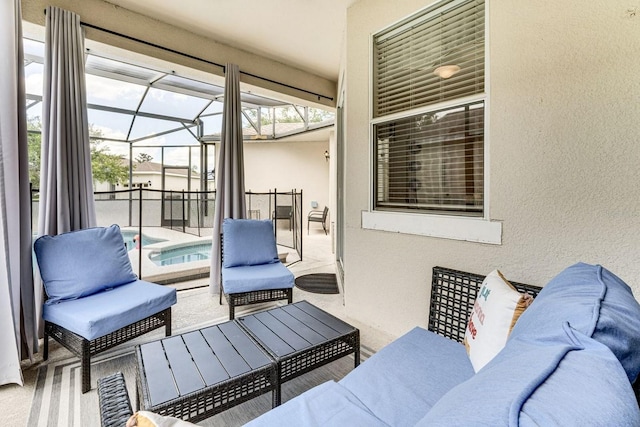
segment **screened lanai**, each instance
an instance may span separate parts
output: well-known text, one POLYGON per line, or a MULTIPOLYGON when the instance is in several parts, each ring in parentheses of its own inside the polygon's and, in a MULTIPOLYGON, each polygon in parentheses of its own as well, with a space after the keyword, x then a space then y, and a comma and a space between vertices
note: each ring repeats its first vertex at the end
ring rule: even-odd
MULTIPOLYGON (((125 61, 106 54, 87 49, 85 59, 88 113, 92 141, 99 143, 101 149, 112 155, 118 155, 129 164, 129 182, 117 183, 128 186, 134 186, 135 163, 152 162, 164 170, 168 167, 186 168, 192 175, 188 182, 188 191, 210 191, 215 177, 215 150, 213 145, 220 140, 224 88, 218 84, 184 76, 174 70, 151 66, 144 63, 144 58, 125 61)), ((308 106, 294 104, 244 91, 242 95, 242 121, 245 140, 277 140, 333 126, 335 117, 332 112, 308 106)), ((44 56, 44 42, 24 38, 27 111, 30 133, 38 133, 42 111, 42 83, 44 56)), ((161 189, 171 190, 169 181, 163 180, 161 189)), ((113 181, 110 186, 115 189, 113 181)))
MULTIPOLYGON (((139 276, 166 282, 208 275, 215 193, 216 143, 220 141, 224 88, 214 75, 210 79, 202 72, 189 73, 187 69, 134 54, 128 55, 126 60, 92 47, 85 54, 85 73, 96 208, 99 225, 119 224, 139 276), (132 250, 141 246, 141 251, 132 250)), ((245 90, 242 94, 242 127, 245 141, 265 144, 334 126, 334 113, 311 106, 291 103, 245 90)), ((302 188, 277 188, 265 178, 265 189, 247 193, 248 218, 270 219, 277 206, 291 206, 290 219, 274 221, 278 243, 283 247, 282 258, 290 263, 302 260, 302 188)), ((33 212, 37 214, 39 171, 39 158, 44 66, 44 42, 24 38, 25 70, 31 177, 33 188, 33 212)))

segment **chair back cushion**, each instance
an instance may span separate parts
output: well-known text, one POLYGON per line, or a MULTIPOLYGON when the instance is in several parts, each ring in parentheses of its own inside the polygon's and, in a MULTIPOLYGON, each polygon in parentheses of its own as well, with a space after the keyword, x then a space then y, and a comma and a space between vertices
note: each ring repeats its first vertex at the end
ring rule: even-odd
POLYGON ((511 337, 523 336, 541 338, 548 338, 560 333, 559 325, 567 321, 571 327, 609 347, 618 358, 628 375, 629 381, 633 383, 640 372, 640 306, 628 285, 615 275, 600 265, 591 265, 583 263, 578 263, 567 268, 550 281, 541 291, 529 308, 524 312, 512 330, 511 337))
POLYGON ((232 219, 227 217, 223 222, 223 267, 227 268, 239 266, 244 266, 274 263, 279 261, 272 223, 268 220, 232 219))
POLYGON ((79 298, 134 281, 138 278, 133 272, 120 229, 116 224, 109 227, 99 227, 74 231, 54 236, 42 236, 35 241, 34 248, 40 273, 48 296, 48 305, 60 301, 79 298))
POLYGON ((471 424, 481 426, 568 426, 595 425, 640 426, 640 411, 630 384, 622 367, 608 347, 570 327, 568 321, 558 326, 559 334, 543 338, 521 336, 510 340, 504 349, 481 370, 468 380, 458 385, 440 399, 416 426, 455 426, 471 424))

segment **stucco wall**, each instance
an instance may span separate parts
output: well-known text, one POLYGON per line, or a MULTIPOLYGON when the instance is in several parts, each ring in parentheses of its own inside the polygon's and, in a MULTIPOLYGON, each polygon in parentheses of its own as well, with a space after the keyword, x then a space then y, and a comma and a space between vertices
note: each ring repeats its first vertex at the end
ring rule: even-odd
POLYGON ((370 148, 368 119, 369 103, 370 35, 432 3, 424 0, 362 0, 348 10, 346 85, 347 112, 345 291, 346 308, 352 318, 398 336, 415 325, 426 326, 432 266, 441 265, 484 274, 497 267, 514 280, 543 285, 564 268, 578 261, 602 264, 626 281, 640 297, 640 239, 640 130, 640 14, 631 18, 629 2, 618 0, 539 2, 492 0, 489 5, 488 131, 490 220, 502 222, 502 245, 491 245, 361 229, 361 214, 369 208, 370 180, 370 148))
POLYGON ((245 174, 245 190, 255 192, 265 192, 276 189, 280 192, 288 192, 292 190, 303 191, 303 225, 306 229, 306 217, 311 208, 311 201, 318 201, 318 209, 322 209, 325 205, 329 206, 329 188, 330 184, 329 175, 330 167, 324 156, 325 150, 329 150, 329 139, 325 141, 303 141, 281 142, 277 141, 244 143, 245 174))

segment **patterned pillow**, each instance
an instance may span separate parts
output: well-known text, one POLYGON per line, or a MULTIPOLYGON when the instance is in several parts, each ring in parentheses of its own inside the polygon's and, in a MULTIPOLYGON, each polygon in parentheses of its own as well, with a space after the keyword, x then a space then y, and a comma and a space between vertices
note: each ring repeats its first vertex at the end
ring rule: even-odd
POLYGON ((126 424, 126 427, 191 427, 197 425, 174 417, 164 416, 148 411, 139 411, 130 417, 126 424))
POLYGON ((475 371, 477 372, 504 348, 510 333, 518 318, 534 299, 529 295, 518 292, 504 277, 498 270, 493 270, 484 280, 476 298, 465 333, 464 343, 475 371))

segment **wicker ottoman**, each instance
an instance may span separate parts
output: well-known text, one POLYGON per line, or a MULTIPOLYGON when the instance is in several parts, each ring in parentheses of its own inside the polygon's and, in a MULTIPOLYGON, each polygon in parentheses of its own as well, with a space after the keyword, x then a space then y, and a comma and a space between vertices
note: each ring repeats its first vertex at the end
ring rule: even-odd
POLYGON ((138 408, 169 416, 180 418, 186 421, 197 422, 210 417, 229 408, 272 390, 272 405, 276 404, 276 388, 278 381, 275 364, 255 342, 232 320, 218 325, 136 346, 136 354, 138 371, 137 382, 137 392, 138 408))

